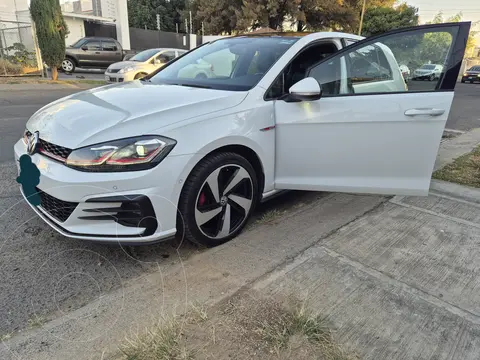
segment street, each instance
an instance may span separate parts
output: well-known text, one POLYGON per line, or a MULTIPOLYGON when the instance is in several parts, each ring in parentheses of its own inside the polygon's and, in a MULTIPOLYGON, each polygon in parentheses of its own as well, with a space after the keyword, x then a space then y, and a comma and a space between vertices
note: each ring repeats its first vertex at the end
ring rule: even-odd
MULTIPOLYGON (((0 245, 0 289, 0 336, 43 323, 58 316, 79 308, 95 299, 100 299, 114 289, 122 288, 126 282, 154 271, 163 272, 198 251, 194 246, 184 244, 177 250, 178 245, 172 242, 132 249, 66 239, 48 228, 30 209, 20 196, 16 182, 16 169, 13 163, 12 147, 21 136, 28 118, 37 110, 45 104, 78 91, 72 88, 67 90, 29 91, 0 91, 0 230, 2 234, 0 245)), ((480 93, 480 85, 462 84, 458 83, 451 113, 446 128, 464 131, 480 126, 480 105, 477 100, 480 93)), ((290 193, 261 208, 260 213, 273 209, 292 209, 323 198, 326 194, 290 193)), ((420 82, 414 86, 424 85, 420 82)))

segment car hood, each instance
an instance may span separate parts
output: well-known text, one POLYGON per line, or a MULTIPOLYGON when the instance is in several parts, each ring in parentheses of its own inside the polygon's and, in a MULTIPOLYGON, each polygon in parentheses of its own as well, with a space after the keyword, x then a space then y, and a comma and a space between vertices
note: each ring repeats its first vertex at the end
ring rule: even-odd
POLYGON ((189 119, 233 107, 241 103, 248 93, 208 89, 171 85, 159 85, 138 81, 134 81, 123 84, 115 84, 85 91, 60 99, 42 108, 33 115, 27 123, 27 129, 32 132, 39 131, 40 138, 54 144, 69 148, 76 148, 115 139, 148 134, 161 134, 161 128, 189 119))
POLYGON ((122 61, 113 64, 109 66, 109 69, 120 69, 124 68, 128 66, 138 66, 145 63, 141 62, 135 61, 122 61))

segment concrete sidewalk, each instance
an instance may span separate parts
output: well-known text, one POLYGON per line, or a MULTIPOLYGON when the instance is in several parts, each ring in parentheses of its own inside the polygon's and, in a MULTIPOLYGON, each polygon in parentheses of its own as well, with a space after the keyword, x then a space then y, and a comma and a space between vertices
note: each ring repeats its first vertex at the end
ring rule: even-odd
POLYGON ((432 359, 459 360, 478 359, 480 352, 480 260, 480 204, 434 191, 429 197, 396 197, 360 219, 344 227, 305 252, 290 263, 285 265, 254 285, 254 289, 275 297, 292 294, 305 298, 315 310, 325 315, 334 325, 337 331, 338 340, 356 351, 362 359, 432 359))

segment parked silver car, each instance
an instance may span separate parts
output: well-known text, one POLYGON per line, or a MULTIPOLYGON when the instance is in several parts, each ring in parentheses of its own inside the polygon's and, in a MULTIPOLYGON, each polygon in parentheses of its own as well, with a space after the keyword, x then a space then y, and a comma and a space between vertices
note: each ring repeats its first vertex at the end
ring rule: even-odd
POLYGON ((108 67, 105 73, 105 80, 108 82, 125 82, 140 79, 156 70, 177 57, 188 51, 188 50, 167 48, 156 48, 154 49, 149 49, 136 54, 127 61, 123 61, 115 63, 108 67))

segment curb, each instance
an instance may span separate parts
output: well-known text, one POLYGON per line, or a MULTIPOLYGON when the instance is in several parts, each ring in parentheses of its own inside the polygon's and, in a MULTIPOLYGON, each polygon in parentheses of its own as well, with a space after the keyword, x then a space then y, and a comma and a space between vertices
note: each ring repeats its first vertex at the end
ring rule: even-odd
POLYGON ((445 195, 456 198, 466 201, 473 202, 480 204, 480 189, 448 182, 440 180, 431 180, 430 190, 431 192, 440 194, 445 195))

